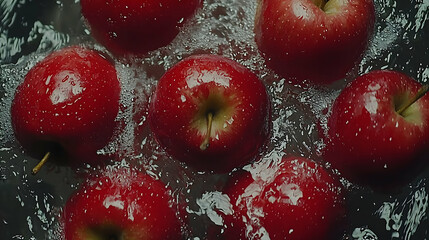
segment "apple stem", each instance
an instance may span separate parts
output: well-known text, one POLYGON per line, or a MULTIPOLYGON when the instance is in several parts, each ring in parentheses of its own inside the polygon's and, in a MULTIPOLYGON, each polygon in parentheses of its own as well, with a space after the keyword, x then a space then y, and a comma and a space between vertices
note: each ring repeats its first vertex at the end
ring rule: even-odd
POLYGON ((210 111, 207 115, 207 132, 206 137, 200 146, 200 149, 204 151, 205 150, 209 147, 210 143, 210 139, 213 117, 213 113, 211 112, 210 111))
POLYGON ((44 164, 48 161, 50 154, 50 152, 47 152, 42 159, 32 170, 32 174, 34 175, 38 173, 44 164))
POLYGON ((418 90, 417 94, 404 105, 397 110, 397 113, 401 115, 402 115, 403 112, 414 103, 426 94, 429 90, 429 84, 425 85, 424 85, 418 90))

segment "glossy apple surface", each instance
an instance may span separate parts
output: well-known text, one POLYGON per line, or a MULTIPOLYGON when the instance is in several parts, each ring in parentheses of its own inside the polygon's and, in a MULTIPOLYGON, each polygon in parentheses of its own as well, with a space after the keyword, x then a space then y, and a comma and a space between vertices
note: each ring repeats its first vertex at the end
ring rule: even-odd
POLYGON ((149 110, 149 122, 157 140, 171 156, 192 166, 197 169, 218 172, 226 172, 236 167, 242 166, 255 158, 266 141, 269 134, 270 102, 264 85, 255 74, 236 62, 217 55, 194 55, 178 63, 166 72, 159 81, 151 102, 149 110), (212 124, 209 132, 209 114, 212 114, 212 124))
POLYGON ((332 163, 333 167, 338 168, 347 178, 364 183, 389 182, 398 179, 411 168, 418 165, 419 160, 427 161, 428 157, 427 152, 429 148, 429 96, 425 95, 401 113, 397 113, 399 109, 413 98, 421 87, 420 83, 402 73, 386 70, 381 70, 368 73, 357 78, 343 90, 335 101, 328 120, 327 143, 324 153, 326 160, 332 163))
POLYGON ((265 174, 252 176, 249 172, 233 177, 223 192, 228 195, 232 204, 233 214, 224 216, 224 233, 218 235, 215 239, 269 239, 276 240, 291 239, 296 240, 319 239, 339 239, 337 234, 341 234, 344 226, 342 222, 345 215, 344 200, 341 184, 322 167, 311 160, 300 157, 283 157, 279 165, 270 170, 264 169, 265 174))
POLYGON ((52 53, 34 66, 27 74, 23 82, 17 87, 11 108, 12 126, 17 139, 28 153, 36 158, 41 159, 47 152, 51 153, 50 159, 62 160, 71 165, 79 165, 83 163, 93 163, 100 159, 97 150, 101 149, 110 141, 117 124, 115 120, 118 113, 119 105, 120 86, 114 65, 97 52, 78 46, 72 46, 52 53))
POLYGON ((64 236, 66 240, 107 239, 159 240, 168 239, 182 239, 181 224, 174 207, 170 191, 164 184, 148 175, 131 169, 119 168, 107 168, 103 171, 87 179, 83 186, 69 198, 64 208, 62 216, 64 236))
POLYGON ((166 45, 171 42, 178 33, 180 28, 186 20, 190 18, 196 10, 201 4, 201 0, 147 0, 143 1, 135 0, 112 0, 108 1, 102 0, 81 0, 81 10, 83 15, 89 24, 93 37, 108 49, 117 55, 136 54, 144 54, 150 51, 166 45))
POLYGON ((359 62, 367 46, 372 33, 375 19, 374 5, 372 0, 288 0, 260 0, 258 8, 255 23, 256 42, 267 61, 268 66, 287 79, 296 82, 307 80, 313 83, 322 84, 327 84, 345 77, 347 73, 359 62))

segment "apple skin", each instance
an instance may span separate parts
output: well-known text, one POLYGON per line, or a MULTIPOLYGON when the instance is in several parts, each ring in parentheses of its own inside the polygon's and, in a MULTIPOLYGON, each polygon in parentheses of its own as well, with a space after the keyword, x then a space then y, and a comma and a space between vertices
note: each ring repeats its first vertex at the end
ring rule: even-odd
POLYGON ((220 173, 226 172, 250 162, 257 157, 268 138, 270 130, 270 102, 264 84, 249 70, 236 62, 217 55, 194 55, 183 60, 171 68, 162 76, 152 97, 149 110, 149 122, 152 130, 157 140, 171 156, 178 160, 186 163, 198 170, 210 171, 220 173), (200 147, 206 137, 207 129, 206 113, 211 110, 215 111, 210 137, 210 146, 202 151, 200 147))
POLYGON ((326 146, 323 150, 324 158, 342 173, 344 177, 362 184, 377 185, 391 184, 405 176, 407 172, 413 172, 413 167, 421 165, 419 162, 428 160, 427 150, 429 149, 429 95, 425 95, 403 112, 405 117, 397 113, 396 108, 415 95, 422 85, 403 73, 387 70, 376 70, 363 75, 357 78, 344 88, 333 104, 331 113, 328 119, 325 140, 326 146))
POLYGON ((116 55, 136 54, 140 55, 166 45, 172 41, 179 32, 180 28, 186 20, 190 18, 196 10, 202 4, 201 0, 147 0, 143 1, 135 0, 81 0, 81 10, 91 29, 92 34, 95 39, 116 55))
POLYGON ((33 157, 41 159, 47 152, 51 152, 51 158, 58 162, 76 166, 80 166, 84 163, 101 163, 104 158, 97 154, 97 150, 103 148, 111 139, 117 126, 116 118, 119 108, 120 84, 113 64, 97 52, 78 46, 72 46, 53 52, 29 70, 23 82, 17 87, 11 108, 11 116, 13 129, 17 139, 24 149, 33 157))
POLYGON ((173 204, 172 198, 170 194, 171 190, 164 185, 161 181, 154 179, 148 175, 133 169, 119 168, 106 168, 105 170, 87 179, 80 189, 73 194, 68 200, 63 210, 62 217, 63 228, 65 240, 106 239, 160 240, 167 239, 177 240, 182 239, 181 224, 173 204), (92 238, 89 236, 98 236, 92 238))
POLYGON ((272 68, 275 72, 289 80, 299 83, 306 80, 312 83, 321 84, 327 84, 345 77, 348 72, 360 61, 371 37, 374 27, 375 17, 374 4, 372 0, 350 0, 344 1, 330 0, 325 6, 325 11, 309 0, 259 0, 255 21, 255 37, 257 45, 265 58, 268 66, 272 68))
POLYGON ((344 229, 345 210, 343 188, 339 181, 321 166, 311 160, 300 157, 282 157, 277 169, 270 172, 264 169, 265 175, 254 179, 249 172, 242 172, 232 177, 226 186, 223 192, 229 196, 233 211, 232 215, 224 215, 224 232, 211 239, 268 239, 261 236, 268 237, 273 240, 291 239, 296 240, 319 239, 339 239, 344 229))

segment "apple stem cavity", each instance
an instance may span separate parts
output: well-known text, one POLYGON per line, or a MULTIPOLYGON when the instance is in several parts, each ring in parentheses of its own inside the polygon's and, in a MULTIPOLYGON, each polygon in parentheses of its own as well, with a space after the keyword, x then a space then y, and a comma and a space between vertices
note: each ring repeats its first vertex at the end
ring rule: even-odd
POLYGON ((43 166, 48 160, 50 155, 50 152, 47 152, 42 159, 32 170, 32 174, 34 175, 38 173, 43 166))
POLYGON ((200 146, 200 148, 203 152, 205 150, 209 147, 210 143, 210 140, 211 136, 210 136, 212 125, 213 117, 213 113, 211 112, 210 111, 207 115, 207 132, 206 137, 200 146))
POLYGON ((313 0, 313 3, 318 7, 323 10, 324 10, 324 7, 327 1, 325 0, 313 0))
POLYGON ((413 98, 412 98, 405 104, 398 109, 397 112, 400 115, 402 115, 405 110, 422 97, 429 91, 429 84, 426 84, 421 87, 413 98))

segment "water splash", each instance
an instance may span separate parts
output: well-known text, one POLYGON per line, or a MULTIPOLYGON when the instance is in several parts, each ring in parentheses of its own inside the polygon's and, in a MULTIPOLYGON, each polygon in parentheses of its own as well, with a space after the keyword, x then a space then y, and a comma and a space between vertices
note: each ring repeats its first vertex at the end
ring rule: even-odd
POLYGON ((364 228, 356 228, 355 230, 354 228, 352 235, 353 239, 358 240, 378 240, 378 238, 376 234, 372 231, 370 229, 364 228))
POLYGON ((222 226, 223 224, 223 220, 221 216, 217 211, 221 212, 228 215, 233 214, 232 205, 228 196, 227 195, 217 191, 212 192, 208 192, 204 193, 201 197, 196 200, 196 202, 199 207, 199 211, 193 211, 188 208, 188 212, 201 216, 202 215, 207 215, 212 222, 217 225, 222 226))
MULTIPOLYGON (((348 80, 339 82, 336 86, 304 89, 290 84, 267 68, 254 40, 253 30, 257 1, 235 0, 206 0, 202 9, 197 12, 195 18, 186 23, 172 43, 160 49, 153 51, 143 58, 124 63, 114 59, 122 85, 121 96, 121 111, 116 121, 123 121, 124 128, 117 131, 117 136, 101 153, 121 152, 119 160, 111 166, 136 165, 154 177, 162 180, 174 189, 173 194, 176 202, 189 204, 188 212, 191 216, 191 232, 186 236, 190 239, 204 239, 206 232, 201 223, 219 225, 223 223, 217 211, 229 213, 230 205, 228 198, 220 190, 228 176, 197 173, 167 156, 155 141, 147 125, 147 110, 140 111, 150 100, 151 91, 166 70, 182 59, 192 54, 203 53, 220 54, 239 62, 253 71, 266 83, 273 105, 273 133, 264 158, 258 163, 244 167, 253 177, 268 180, 278 166, 276 160, 283 152, 316 158, 324 142, 320 139, 317 123, 326 131, 326 120, 333 101, 348 80)), ((79 1, 44 1, 53 11, 38 20, 20 17, 38 1, 14 0, 5 0, 0 3, 0 74, 0 199, 0 203, 8 203, 13 212, 0 209, 0 231, 10 238, 21 239, 61 239, 61 225, 55 220, 65 201, 82 179, 68 168, 56 167, 43 171, 36 177, 28 176, 29 170, 35 161, 22 152, 18 143, 14 140, 9 111, 15 89, 30 68, 52 50, 71 44, 85 44, 106 53, 106 49, 90 38, 78 12, 79 1), (68 14, 77 10, 78 15, 68 14), (21 34, 16 34, 16 29, 20 30, 21 34)), ((411 75, 421 82, 427 82, 429 78, 428 46, 424 40, 428 38, 427 25, 429 2, 425 0, 402 1, 396 0, 376 0, 377 12, 376 31, 365 56, 359 67, 359 74, 375 69, 390 68, 401 70, 411 75)), ((378 239, 377 221, 385 221, 383 226, 392 238, 419 239, 427 237, 427 233, 420 230, 428 222, 428 189, 426 184, 415 188, 404 188, 410 195, 404 200, 394 194, 363 201, 358 200, 361 208, 375 205, 380 208, 360 226, 368 227, 348 229, 348 234, 355 239, 378 239)), ((267 236, 263 229, 251 228, 258 225, 248 224, 248 231, 260 237, 267 236)), ((360 221, 358 213, 351 212, 350 222, 360 221)), ((255 217, 264 214, 255 208, 255 217)), ((365 195, 374 196, 372 192, 366 190, 365 195)), ((89 167, 79 173, 93 170, 89 167)), ((420 177, 427 184, 428 178, 420 177)))
POLYGON ((392 238, 410 240, 416 232, 422 223, 423 220, 427 218, 428 210, 428 203, 429 195, 426 191, 426 186, 422 186, 411 193, 403 202, 399 202, 395 200, 394 202, 384 202, 382 206, 377 210, 376 214, 387 223, 385 227, 387 231, 391 232, 392 238))

